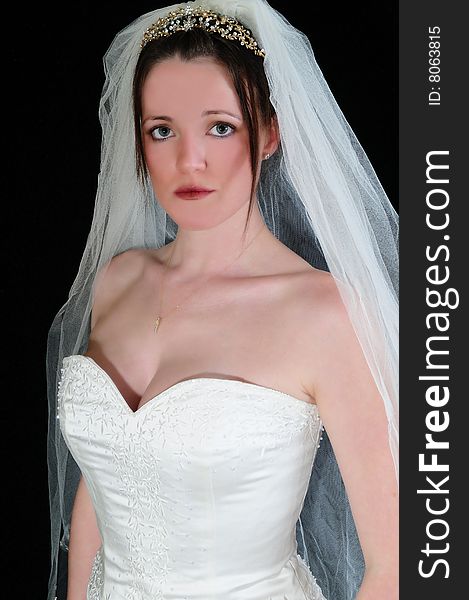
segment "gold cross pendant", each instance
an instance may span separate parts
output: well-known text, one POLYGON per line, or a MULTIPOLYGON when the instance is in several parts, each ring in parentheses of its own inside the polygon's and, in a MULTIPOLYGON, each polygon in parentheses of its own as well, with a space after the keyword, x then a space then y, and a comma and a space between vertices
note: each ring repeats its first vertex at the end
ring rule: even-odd
POLYGON ((156 333, 158 329, 160 323, 162 319, 162 317, 158 316, 155 321, 154 326, 154 333, 156 333))

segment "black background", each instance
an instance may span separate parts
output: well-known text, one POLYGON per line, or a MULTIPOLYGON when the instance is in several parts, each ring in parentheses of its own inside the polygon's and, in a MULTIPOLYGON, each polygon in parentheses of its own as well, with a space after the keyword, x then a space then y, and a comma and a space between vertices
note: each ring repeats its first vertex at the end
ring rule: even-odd
MULTIPOLYGON (((3 110, 4 126, 3 148, 7 155, 4 202, 7 213, 2 235, 4 266, 7 277, 2 290, 7 337, 2 414, 6 462, 12 473, 6 479, 16 488, 12 497, 8 491, 7 536, 13 547, 7 554, 13 558, 8 578, 17 597, 45 598, 49 569, 49 518, 46 453, 47 405, 45 390, 45 346, 48 327, 66 297, 77 271, 91 222, 99 163, 100 141, 98 102, 104 80, 102 58, 115 33, 142 14, 165 5, 166 1, 123 3, 79 3, 56 6, 39 4, 11 11, 8 21, 13 24, 4 30, 9 76, 3 95, 8 107, 3 110)), ((398 157, 397 98, 398 54, 397 4, 393 2, 329 2, 311 3, 271 1, 271 5, 281 11, 291 23, 309 35, 318 62, 333 93, 371 161, 392 203, 397 208, 398 182, 397 161, 398 157)))

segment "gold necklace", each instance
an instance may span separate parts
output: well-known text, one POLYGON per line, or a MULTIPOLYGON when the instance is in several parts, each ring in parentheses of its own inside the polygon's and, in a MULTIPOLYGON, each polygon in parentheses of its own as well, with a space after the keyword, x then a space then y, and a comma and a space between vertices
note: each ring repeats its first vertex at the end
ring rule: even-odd
MULTIPOLYGON (((260 229, 246 246, 242 250, 236 258, 222 269, 218 273, 218 275, 224 272, 228 267, 233 265, 247 249, 265 228, 263 225, 260 229)), ((165 277, 167 271, 170 265, 176 244, 174 243, 173 249, 165 267, 162 279, 162 283, 160 293, 160 302, 159 300, 160 312, 162 306, 163 288, 163 284, 165 277)), ((154 322, 154 333, 156 333, 162 321, 163 317, 160 313, 156 318, 154 322)), ((180 310, 182 304, 177 304, 174 309, 165 314, 165 318, 170 314, 176 310, 180 310)), ((190 297, 190 296, 207 282, 205 281, 189 294, 186 298, 190 297)))

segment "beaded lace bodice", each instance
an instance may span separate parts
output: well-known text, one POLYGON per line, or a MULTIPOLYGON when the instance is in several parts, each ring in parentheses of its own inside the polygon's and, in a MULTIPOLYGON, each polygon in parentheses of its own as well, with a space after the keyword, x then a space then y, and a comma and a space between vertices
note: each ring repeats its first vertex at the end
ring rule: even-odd
POLYGON ((95 558, 88 587, 87 600, 207 600, 213 598, 229 600, 324 600, 321 592, 308 568, 297 552, 295 526, 302 508, 322 427, 316 406, 276 390, 236 380, 201 378, 180 381, 133 412, 107 373, 89 357, 74 355, 64 359, 58 397, 58 416, 63 437, 85 480, 94 506, 102 543, 95 558))

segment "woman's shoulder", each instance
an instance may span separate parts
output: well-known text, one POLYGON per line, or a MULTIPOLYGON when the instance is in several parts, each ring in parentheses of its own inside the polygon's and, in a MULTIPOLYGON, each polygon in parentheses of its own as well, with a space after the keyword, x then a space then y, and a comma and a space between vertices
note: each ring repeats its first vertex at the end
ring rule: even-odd
POLYGON ((302 323, 301 329, 306 340, 315 340, 315 344, 310 349, 322 352, 323 345, 339 343, 342 338, 350 333, 351 322, 336 279, 328 272, 311 267, 305 270, 295 291, 297 311, 297 317, 302 323))
POLYGON ((319 271, 313 279, 314 279, 311 283, 322 308, 328 316, 335 317, 345 309, 340 291, 336 279, 327 271, 319 271))
POLYGON ((110 276, 117 276, 121 277, 130 276, 135 272, 135 269, 143 268, 152 258, 157 250, 141 248, 132 248, 115 255, 107 264, 107 270, 110 276))
POLYGON ((158 249, 136 248, 131 248, 116 255, 106 264, 103 267, 97 275, 98 285, 112 282, 113 286, 131 284, 143 274, 148 267, 153 267, 159 263, 161 263, 160 254, 164 252, 164 247, 158 249))
POLYGON ((329 272, 308 265, 299 272, 298 285, 299 289, 295 290, 296 297, 302 297, 304 301, 302 305, 305 311, 309 311, 314 310, 315 314, 319 311, 326 313, 332 313, 341 308, 341 296, 336 281, 329 272))
POLYGON ((322 323, 334 317, 334 314, 341 311, 343 307, 340 293, 335 279, 330 272, 313 266, 306 260, 288 248, 280 246, 280 251, 276 256, 276 260, 272 261, 277 269, 281 266, 280 272, 287 277, 282 277, 285 293, 282 297, 282 301, 288 306, 295 316, 306 324, 312 321, 322 323))

